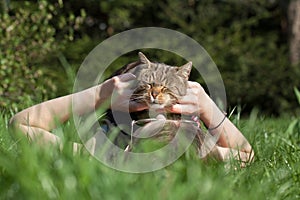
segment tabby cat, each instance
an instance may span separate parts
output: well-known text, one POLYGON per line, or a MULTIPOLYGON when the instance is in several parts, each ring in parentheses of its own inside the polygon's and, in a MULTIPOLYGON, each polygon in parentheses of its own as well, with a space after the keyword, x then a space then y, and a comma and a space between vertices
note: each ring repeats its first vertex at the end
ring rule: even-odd
POLYGON ((128 71, 136 75, 137 79, 139 82, 138 87, 132 96, 132 100, 137 101, 143 101, 149 104, 160 104, 164 106, 172 105, 176 103, 178 99, 186 94, 187 87, 187 83, 192 66, 192 63, 190 62, 180 67, 175 67, 160 63, 153 63, 149 61, 143 53, 139 52, 139 56, 141 64, 134 68, 128 71))
MULTIPOLYGON (((187 85, 192 66, 191 61, 180 67, 167 65, 162 63, 151 62, 143 53, 139 52, 139 61, 127 65, 116 72, 113 76, 125 73, 132 73, 136 76, 138 83, 136 89, 131 97, 131 101, 144 102, 148 104, 149 108, 154 106, 165 107, 172 105, 178 102, 178 99, 185 95, 187 91, 187 85)), ((190 117, 177 114, 165 114, 163 117, 159 116, 160 118, 169 119, 168 123, 164 123, 162 128, 158 130, 158 133, 154 133, 154 138, 167 141, 171 141, 177 131, 179 126, 177 122, 183 118, 190 119, 190 117)), ((130 113, 132 120, 151 119, 156 118, 158 114, 157 113, 151 114, 148 110, 130 113)), ((130 135, 128 129, 126 133, 123 129, 119 135, 117 144, 123 146, 123 145, 127 146, 129 137, 130 135)), ((119 116, 125 113, 108 110, 107 117, 111 123, 115 125, 117 124, 113 116, 113 112, 119 116)), ((197 147, 201 145, 202 135, 199 128, 197 129, 196 140, 197 147)), ((195 131, 194 124, 183 124, 188 133, 188 131, 195 131)), ((155 132, 156 128, 148 125, 142 130, 145 132, 155 132)), ((130 128, 132 121, 124 120, 124 125, 130 128)), ((156 125, 159 123, 150 122, 156 125)))

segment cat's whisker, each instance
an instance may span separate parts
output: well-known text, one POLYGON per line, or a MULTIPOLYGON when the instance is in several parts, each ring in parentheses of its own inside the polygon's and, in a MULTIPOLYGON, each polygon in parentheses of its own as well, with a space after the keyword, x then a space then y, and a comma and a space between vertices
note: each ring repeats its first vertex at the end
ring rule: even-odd
POLYGON ((145 100, 145 98, 143 97, 139 97, 141 98, 132 98, 130 99, 134 101, 139 100, 145 100))
POLYGON ((145 96, 137 95, 133 95, 130 97, 141 97, 141 98, 145 96))

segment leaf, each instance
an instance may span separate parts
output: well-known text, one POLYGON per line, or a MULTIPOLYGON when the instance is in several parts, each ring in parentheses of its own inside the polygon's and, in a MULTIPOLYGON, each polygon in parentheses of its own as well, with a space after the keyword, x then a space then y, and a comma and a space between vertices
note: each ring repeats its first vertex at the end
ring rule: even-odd
POLYGON ((293 135, 295 128, 298 122, 299 122, 298 119, 294 119, 289 125, 286 131, 286 134, 291 135, 293 135))
POLYGON ((298 89, 296 88, 298 87, 294 87, 294 91, 297 98, 299 105, 300 103, 300 93, 298 89))

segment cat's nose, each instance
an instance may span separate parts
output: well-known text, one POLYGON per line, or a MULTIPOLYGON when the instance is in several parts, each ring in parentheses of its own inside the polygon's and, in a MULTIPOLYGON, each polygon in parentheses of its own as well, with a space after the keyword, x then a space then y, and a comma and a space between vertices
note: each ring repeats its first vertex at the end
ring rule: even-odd
POLYGON ((156 97, 157 97, 159 93, 155 91, 152 91, 151 94, 154 99, 156 99, 156 97))

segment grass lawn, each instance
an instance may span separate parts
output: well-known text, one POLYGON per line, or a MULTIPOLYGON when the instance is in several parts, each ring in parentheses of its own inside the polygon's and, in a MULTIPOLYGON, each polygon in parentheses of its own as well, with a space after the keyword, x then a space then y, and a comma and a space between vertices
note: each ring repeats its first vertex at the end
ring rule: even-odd
MULTIPOLYGON (((193 152, 189 151, 173 164, 158 171, 142 174, 131 174, 118 171, 105 166, 90 156, 83 154, 74 156, 67 147, 61 153, 56 147, 40 147, 28 143, 26 138, 15 140, 11 138, 7 128, 8 115, 2 115, 0 119, 0 199, 139 199, 259 199, 300 199, 300 122, 296 119, 279 118, 277 119, 252 116, 242 120, 233 119, 234 123, 240 128, 253 146, 256 154, 254 163, 246 168, 235 170, 213 160, 205 163, 197 158, 193 152)), ((66 127, 64 131, 69 131, 66 127)))

